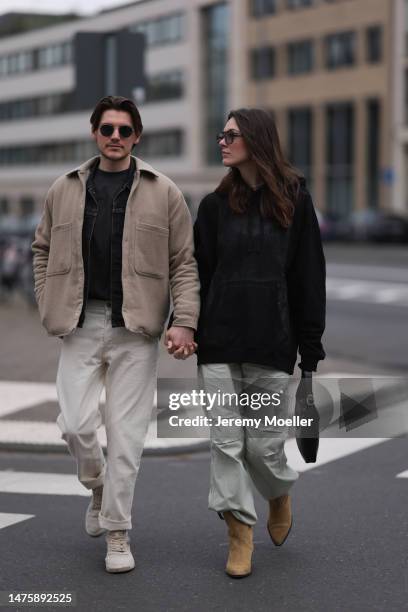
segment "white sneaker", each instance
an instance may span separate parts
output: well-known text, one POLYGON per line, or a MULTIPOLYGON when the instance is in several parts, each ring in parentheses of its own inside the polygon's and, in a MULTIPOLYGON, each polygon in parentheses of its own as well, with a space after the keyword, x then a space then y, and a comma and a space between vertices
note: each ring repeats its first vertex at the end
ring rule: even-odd
POLYGON ((90 536, 95 537, 102 535, 106 530, 100 526, 99 521, 99 513, 101 509, 102 501, 103 489, 103 485, 92 490, 92 498, 86 512, 85 523, 85 527, 86 531, 90 536))
POLYGON ((130 549, 129 538, 126 530, 119 530, 115 531, 108 531, 106 535, 107 549, 107 554, 105 558, 106 568, 107 572, 113 573, 126 572, 132 570, 135 566, 135 562, 130 549))

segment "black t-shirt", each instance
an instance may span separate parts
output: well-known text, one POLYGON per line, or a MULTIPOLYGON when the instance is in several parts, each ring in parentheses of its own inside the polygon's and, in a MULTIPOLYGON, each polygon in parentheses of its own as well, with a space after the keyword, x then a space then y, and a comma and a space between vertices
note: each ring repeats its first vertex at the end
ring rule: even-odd
POLYGON ((89 267, 90 272, 89 279, 89 291, 88 295, 89 299, 97 299, 110 301, 111 297, 111 250, 112 228, 112 211, 114 198, 122 188, 126 181, 128 176, 128 170, 117 172, 108 172, 97 168, 94 175, 94 184, 97 196, 98 206, 98 212, 96 218, 91 241, 89 267))

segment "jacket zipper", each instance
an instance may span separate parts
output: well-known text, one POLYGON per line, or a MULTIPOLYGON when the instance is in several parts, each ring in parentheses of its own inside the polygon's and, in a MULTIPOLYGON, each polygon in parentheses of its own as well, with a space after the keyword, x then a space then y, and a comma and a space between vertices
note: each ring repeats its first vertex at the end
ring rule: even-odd
MULTIPOLYGON (((84 316, 87 304, 89 292, 89 282, 90 278, 89 274, 90 266, 90 257, 91 243, 95 224, 97 215, 93 215, 90 237, 88 242, 87 265, 87 281, 86 294, 84 297, 84 303, 83 307, 84 311, 84 316)), ((97 209, 98 214, 99 207, 95 192, 92 187, 89 190, 89 192, 96 205, 97 209)))
MULTIPOLYGON (((112 325, 113 313, 113 293, 112 289, 113 283, 112 256, 112 249, 113 229, 113 225, 115 205, 117 200, 122 192, 128 187, 128 183, 126 182, 119 191, 114 197, 112 205, 111 222, 111 230, 110 253, 110 292, 111 314, 111 323, 112 325)), ((122 242, 123 240, 123 231, 122 233, 122 242)), ((122 307, 123 305, 123 299, 122 301, 122 307)), ((123 314, 121 313, 121 314, 123 318, 123 314)), ((123 261, 122 264, 123 267, 123 261)), ((121 272, 122 275, 122 269, 121 272)), ((122 244, 121 247, 122 249, 122 244)))

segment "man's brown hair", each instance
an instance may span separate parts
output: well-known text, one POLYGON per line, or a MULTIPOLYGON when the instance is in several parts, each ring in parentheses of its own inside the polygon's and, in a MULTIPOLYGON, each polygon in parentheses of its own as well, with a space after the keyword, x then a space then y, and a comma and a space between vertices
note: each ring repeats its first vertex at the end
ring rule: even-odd
POLYGON ((105 111, 113 109, 113 110, 122 111, 129 113, 136 135, 138 136, 143 132, 143 127, 139 111, 132 100, 121 96, 106 96, 99 100, 99 101, 95 107, 90 118, 90 122, 92 126, 92 131, 94 132, 98 129, 102 115, 105 111))

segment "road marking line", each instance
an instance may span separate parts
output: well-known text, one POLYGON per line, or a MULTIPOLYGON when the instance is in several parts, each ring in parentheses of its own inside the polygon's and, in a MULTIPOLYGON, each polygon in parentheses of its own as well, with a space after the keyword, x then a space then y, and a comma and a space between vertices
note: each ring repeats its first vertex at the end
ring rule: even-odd
POLYGON ((396 475, 398 476, 395 477, 400 478, 408 478, 408 470, 404 471, 396 475))
MULTIPOLYGON (((20 381, 0 381, 0 417, 15 413, 27 408, 34 407, 39 404, 51 401, 58 403, 58 397, 55 383, 40 383, 20 381)), ((104 388, 100 398, 100 404, 106 403, 106 394, 104 388)), ((157 392, 155 392, 154 401, 154 405, 157 406, 157 392)))
POLYGON ((386 288, 380 290, 376 292, 372 295, 373 300, 379 303, 389 303, 398 301, 401 298, 406 299, 408 293, 406 288, 399 289, 397 288, 386 288))
POLYGON ((404 283, 381 281, 350 279, 335 277, 328 277, 326 283, 327 295, 329 299, 336 300, 354 300, 358 302, 368 303, 385 304, 404 306, 408 306, 408 285, 404 283))
POLYGON ((12 381, 0 381, 0 416, 17 412, 30 406, 49 401, 57 401, 57 396, 55 384, 51 383, 41 383, 12 381))
MULTIPOLYGON (((15 445, 37 445, 66 447, 66 443, 61 439, 61 431, 58 425, 54 422, 28 421, 0 420, 0 444, 15 445)), ((151 421, 149 425, 144 447, 146 449, 162 449, 175 447, 180 448, 201 444, 204 438, 157 438, 157 430, 156 421, 151 421)), ((106 431, 103 424, 97 431, 98 439, 102 447, 106 448, 106 431)))
POLYGON ((12 525, 35 517, 35 515, 27 514, 4 513, 0 513, 0 529, 2 529, 12 525))
POLYGON ((91 492, 81 485, 76 475, 68 474, 25 472, 7 470, 5 471, 0 471, 0 492, 5 493, 19 493, 37 495, 67 495, 90 496, 91 492))
POLYGON ((296 441, 293 437, 285 443, 285 452, 287 456, 289 465, 297 471, 302 472, 308 471, 366 449, 389 440, 389 438, 320 438, 318 454, 316 463, 305 463, 298 450, 296 441))
MULTIPOLYGON (((367 289, 361 286, 357 285, 346 285, 346 286, 334 288, 334 292, 332 289, 332 292, 336 298, 344 300, 356 298, 367 294, 367 289)), ((330 291, 329 294, 330 296, 330 291)))

